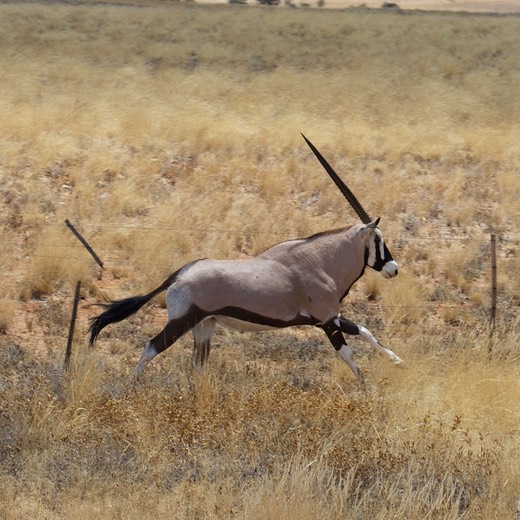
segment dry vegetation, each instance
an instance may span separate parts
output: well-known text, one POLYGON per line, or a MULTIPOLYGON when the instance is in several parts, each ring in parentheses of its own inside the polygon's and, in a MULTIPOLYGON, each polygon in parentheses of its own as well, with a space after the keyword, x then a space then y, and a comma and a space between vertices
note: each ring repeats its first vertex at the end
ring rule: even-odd
POLYGON ((156 3, 148 7, 8 4, 0 5, 0 206, 2 233, 0 254, 4 275, 0 296, 0 517, 8 519, 100 518, 257 519, 519 518, 520 513, 519 304, 520 124, 520 17, 288 9, 156 3), (141 382, 133 384, 128 378, 144 340, 162 327, 166 311, 158 304, 105 331, 95 354, 87 353, 84 334, 94 301, 146 292, 186 261, 201 256, 226 257, 247 256, 275 242, 356 221, 300 138, 303 130, 337 167, 373 215, 383 215, 381 227, 401 266, 399 278, 386 282, 370 271, 345 303, 345 313, 367 325, 408 362, 406 368, 395 367, 352 340, 371 387, 363 390, 317 330, 242 335, 220 330, 207 373, 193 374, 189 366, 191 342, 187 337, 155 361, 141 382), (498 234, 499 319, 492 343, 488 340, 489 232, 498 234), (82 301, 71 372, 64 378, 61 370, 75 280, 82 280, 82 301), (103 274, 63 224, 66 217, 76 224, 105 262, 103 274))

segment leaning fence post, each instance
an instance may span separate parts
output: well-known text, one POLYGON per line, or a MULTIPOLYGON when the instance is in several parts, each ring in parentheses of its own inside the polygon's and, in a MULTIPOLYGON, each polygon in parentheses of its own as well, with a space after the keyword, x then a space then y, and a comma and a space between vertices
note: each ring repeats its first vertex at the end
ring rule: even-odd
POLYGON ((80 233, 76 229, 67 218, 65 223, 69 228, 72 232, 84 246, 98 264, 103 270, 103 263, 96 253, 80 233))
POLYGON ((64 364, 64 371, 68 372, 70 365, 70 360, 72 349, 75 325, 77 316, 77 312, 79 299, 81 282, 79 280, 76 285, 74 296, 73 306, 71 319, 70 323, 68 339, 66 349, 64 364))
MULTIPOLYGON (((491 251, 491 300, 490 325, 490 335, 493 335, 495 327, 496 320, 497 306, 497 273, 496 250, 496 235, 491 233, 491 239, 490 243, 491 251)), ((491 344, 490 342, 489 350, 491 351, 491 344)))

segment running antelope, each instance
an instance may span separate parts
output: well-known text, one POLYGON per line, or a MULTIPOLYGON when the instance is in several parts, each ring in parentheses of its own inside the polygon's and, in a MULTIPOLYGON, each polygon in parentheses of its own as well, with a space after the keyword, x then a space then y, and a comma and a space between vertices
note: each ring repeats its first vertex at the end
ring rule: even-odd
POLYGON ((342 335, 358 335, 396 363, 401 363, 401 359, 391 351, 383 347, 366 328, 344 318, 340 313, 340 305, 352 286, 363 275, 367 265, 389 279, 398 275, 398 266, 384 242, 378 223, 380 219, 372 220, 356 198, 313 144, 302 134, 307 143, 334 182, 361 219, 362 223, 339 229, 322 232, 306 238, 286 241, 275 245, 249 259, 224 260, 202 259, 190 262, 172 274, 158 287, 146 295, 131 297, 101 305, 107 309, 91 321, 89 343, 92 347, 102 329, 110 324, 127 318, 160 293, 166 290, 168 321, 164 329, 147 343, 136 368, 137 374, 141 373, 146 364, 190 330, 194 338, 193 365, 203 365, 209 356, 212 336, 217 323, 239 331, 253 331, 304 325, 311 325, 323 329, 334 348, 358 378, 362 379, 360 370, 354 360, 353 353, 342 335))

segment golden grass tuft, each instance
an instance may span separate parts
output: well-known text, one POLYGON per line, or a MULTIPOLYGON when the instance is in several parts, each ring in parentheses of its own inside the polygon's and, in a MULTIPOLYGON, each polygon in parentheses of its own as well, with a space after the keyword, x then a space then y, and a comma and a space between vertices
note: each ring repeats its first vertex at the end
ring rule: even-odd
POLYGON ((94 271, 84 260, 89 255, 86 251, 65 227, 59 228, 53 226, 45 230, 36 238, 32 256, 32 261, 21 283, 20 296, 22 300, 39 299, 52 293, 58 289, 70 290, 79 281, 83 281, 83 290, 88 291, 93 283, 93 275, 94 271))

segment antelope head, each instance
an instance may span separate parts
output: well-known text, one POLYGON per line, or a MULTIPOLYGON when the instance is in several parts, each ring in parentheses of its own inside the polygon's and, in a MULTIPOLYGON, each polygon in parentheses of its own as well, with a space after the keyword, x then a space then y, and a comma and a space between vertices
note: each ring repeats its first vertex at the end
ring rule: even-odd
POLYGON ((390 278, 395 277, 398 273, 398 264, 393 258, 385 243, 381 232, 378 227, 380 218, 373 220, 369 215, 355 196, 327 161, 312 143, 302 134, 302 136, 330 177, 347 200, 367 228, 372 230, 372 235, 368 247, 367 265, 375 270, 380 272, 384 278, 390 278))

